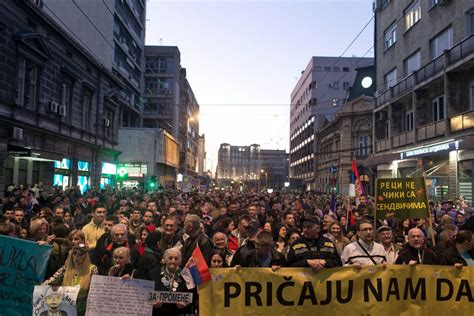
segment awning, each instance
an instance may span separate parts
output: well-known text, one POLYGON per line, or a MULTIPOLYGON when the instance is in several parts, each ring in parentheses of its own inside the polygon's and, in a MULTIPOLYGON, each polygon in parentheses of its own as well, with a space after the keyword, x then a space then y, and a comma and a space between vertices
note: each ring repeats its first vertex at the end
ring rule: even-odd
POLYGON ((58 153, 40 150, 33 149, 29 147, 17 146, 18 145, 7 144, 7 151, 9 157, 16 157, 28 160, 45 161, 49 161, 62 160, 63 156, 62 154, 58 153))

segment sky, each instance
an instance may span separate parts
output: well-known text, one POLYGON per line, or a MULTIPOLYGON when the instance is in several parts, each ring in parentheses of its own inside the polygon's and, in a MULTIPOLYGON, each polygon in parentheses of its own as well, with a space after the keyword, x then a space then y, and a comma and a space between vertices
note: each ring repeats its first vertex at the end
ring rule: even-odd
MULTIPOLYGON (((301 74, 313 56, 340 56, 372 17, 372 0, 169 0, 147 0, 146 45, 178 46, 181 53, 181 66, 187 69, 187 77, 200 107, 200 133, 206 136, 206 169, 215 170, 217 163, 217 152, 221 143, 240 145, 260 144, 262 149, 289 149, 290 95, 301 74)), ((363 56, 373 46, 373 21, 343 56, 363 56)), ((372 50, 366 57, 374 56, 372 50)))

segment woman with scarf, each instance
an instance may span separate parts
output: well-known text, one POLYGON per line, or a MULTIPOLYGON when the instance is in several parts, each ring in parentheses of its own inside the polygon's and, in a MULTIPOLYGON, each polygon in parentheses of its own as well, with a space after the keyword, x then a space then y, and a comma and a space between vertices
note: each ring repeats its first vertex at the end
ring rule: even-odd
POLYGON ((74 244, 64 265, 50 278, 43 283, 44 285, 61 286, 80 286, 80 290, 77 299, 76 305, 77 311, 77 315, 85 315, 88 292, 92 276, 93 275, 98 273, 97 267, 91 263, 91 261, 87 247, 84 243, 74 244))
MULTIPOLYGON (((176 292, 192 292, 187 289, 185 281, 181 275, 181 263, 182 257, 180 249, 176 248, 170 248, 165 251, 163 258, 164 265, 151 271, 150 274, 151 280, 155 281, 155 291, 176 292)), ((156 302, 153 306, 153 316, 162 315, 172 316, 173 315, 179 315, 194 314, 194 305, 182 303, 180 302, 175 304, 159 302, 156 302)))

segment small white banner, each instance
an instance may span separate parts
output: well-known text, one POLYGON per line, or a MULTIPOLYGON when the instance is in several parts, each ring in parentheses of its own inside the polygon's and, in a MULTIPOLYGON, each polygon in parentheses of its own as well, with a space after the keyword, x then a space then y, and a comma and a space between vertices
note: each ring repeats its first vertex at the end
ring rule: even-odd
POLYGON ((155 291, 151 291, 149 292, 148 293, 148 302, 150 302, 154 304, 157 302, 168 303, 180 303, 191 304, 192 302, 193 297, 193 293, 183 292, 177 292, 155 291))

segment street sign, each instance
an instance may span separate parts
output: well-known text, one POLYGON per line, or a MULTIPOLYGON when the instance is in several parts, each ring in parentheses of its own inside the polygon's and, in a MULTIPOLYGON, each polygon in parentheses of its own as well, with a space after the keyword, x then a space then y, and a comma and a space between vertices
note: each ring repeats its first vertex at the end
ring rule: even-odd
POLYGON ((329 169, 330 173, 335 174, 336 174, 337 170, 337 167, 335 166, 331 166, 329 169))

